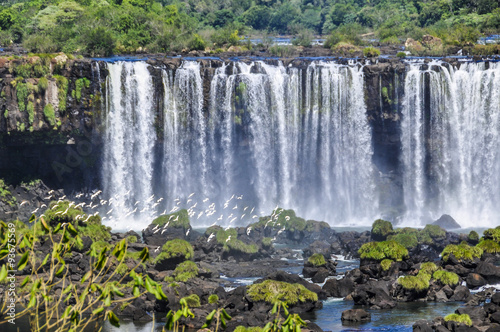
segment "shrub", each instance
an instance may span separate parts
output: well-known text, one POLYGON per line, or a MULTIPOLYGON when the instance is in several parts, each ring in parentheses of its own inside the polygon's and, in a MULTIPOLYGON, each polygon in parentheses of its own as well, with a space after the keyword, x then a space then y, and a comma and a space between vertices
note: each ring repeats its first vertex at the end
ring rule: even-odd
POLYGON ((218 303, 219 299, 218 295, 214 294, 211 294, 208 299, 208 303, 210 304, 214 304, 218 303))
POLYGON ((402 59, 407 57, 405 56, 407 56, 405 52, 399 52, 395 55, 400 58, 402 59))
POLYGON ((451 245, 446 246, 441 254, 443 259, 446 263, 449 259, 449 257, 452 253, 459 262, 467 261, 471 261, 475 258, 479 258, 483 255, 483 250, 479 247, 472 247, 463 242, 458 245, 449 244, 451 245))
POLYGON ((386 259, 382 260, 380 264, 382 268, 383 271, 385 271, 389 270, 393 262, 393 261, 389 259, 386 259))
POLYGON ((453 286, 458 284, 459 282, 459 277, 456 273, 445 271, 447 270, 439 270, 434 272, 433 277, 435 279, 445 285, 453 286))
POLYGON ((98 27, 93 29, 87 34, 85 34, 86 44, 86 53, 91 56, 108 56, 112 55, 113 51, 116 42, 111 29, 107 29, 103 27, 98 27))
POLYGON ((188 307, 192 308, 196 308, 201 306, 199 296, 195 294, 192 294, 188 296, 183 298, 187 303, 188 307))
POLYGON ((191 279, 196 277, 198 274, 199 270, 197 266, 194 262, 190 261, 185 261, 181 263, 175 268, 173 275, 175 280, 175 281, 182 282, 186 282, 191 279))
POLYGON ((363 49, 363 55, 366 57, 376 57, 380 56, 381 53, 379 49, 370 46, 363 49))
POLYGON ((66 77, 58 75, 54 75, 54 78, 56 78, 56 82, 58 90, 58 98, 59 104, 58 104, 60 112, 64 112, 66 109, 66 102, 68 91, 68 81, 66 77))
POLYGON ((418 292, 420 292, 428 289, 429 287, 429 279, 427 279, 426 274, 420 274, 416 276, 409 276, 399 277, 398 282, 404 289, 409 290, 414 290, 418 292))
POLYGON ((306 29, 300 31, 298 35, 292 40, 292 44, 296 46, 309 47, 311 46, 313 38, 314 38, 313 34, 310 30, 306 29))
POLYGON ((500 253, 500 244, 490 239, 482 239, 477 245, 477 247, 483 250, 483 252, 494 254, 500 253))
POLYGON ((299 302, 314 301, 318 300, 317 294, 307 289, 302 284, 292 284, 284 282, 271 280, 266 280, 261 283, 255 284, 248 286, 248 291, 247 293, 253 301, 264 301, 273 304, 277 301, 283 301, 290 305, 293 305, 299 302))
POLYGON ((46 105, 45 106, 43 110, 44 115, 47 121, 49 122, 50 126, 54 126, 56 122, 55 115, 54 107, 50 103, 46 105))
POLYGON ((189 49, 194 50, 201 50, 199 51, 205 50, 206 46, 206 43, 203 39, 199 34, 194 34, 192 38, 188 44, 189 49))
POLYGON ((360 48, 349 43, 344 42, 340 42, 338 43, 332 47, 332 51, 336 53, 338 53, 344 56, 353 56, 355 53, 360 51, 360 48))
POLYGON ((312 264, 313 266, 317 267, 326 265, 326 263, 325 259, 323 255, 319 253, 315 253, 308 258, 308 263, 312 264))
POLYGON ((163 226, 168 223, 168 227, 181 228, 185 230, 190 229, 190 223, 188 211, 186 209, 182 209, 177 212, 171 214, 165 215, 160 216, 153 220, 152 223, 154 225, 163 226))
POLYGON ((47 90, 48 86, 48 79, 44 77, 41 77, 38 81, 37 85, 38 85, 39 88, 43 91, 47 90))
POLYGON ((370 259, 374 260, 381 261, 385 259, 390 259, 396 261, 400 261, 404 258, 408 256, 408 251, 405 247, 394 241, 390 240, 389 241, 377 242, 371 242, 363 244, 358 251, 362 259, 370 259))
POLYGON ((444 319, 446 322, 451 321, 452 321, 470 326, 472 325, 472 322, 470 316, 467 314, 462 314, 460 315, 455 313, 453 314, 447 315, 444 319))
POLYGON ((184 240, 180 239, 175 239, 168 241, 164 244, 162 248, 162 252, 155 258, 155 263, 159 262, 165 259, 177 258, 181 258, 187 260, 191 259, 194 255, 194 250, 190 243, 184 240))
POLYGON ((46 34, 33 34, 28 36, 23 42, 23 47, 29 51, 33 52, 46 53, 52 53, 58 50, 57 46, 54 42, 51 37, 46 34))
POLYGON ((373 239, 378 240, 386 240, 388 236, 394 233, 393 227, 391 223, 391 222, 380 219, 378 219, 373 223, 371 231, 371 235, 373 239))

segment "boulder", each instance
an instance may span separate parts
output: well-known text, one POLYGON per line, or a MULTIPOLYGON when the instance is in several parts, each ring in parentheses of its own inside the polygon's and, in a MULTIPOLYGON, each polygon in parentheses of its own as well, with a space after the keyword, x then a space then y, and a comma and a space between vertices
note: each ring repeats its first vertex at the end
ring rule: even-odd
POLYGON ((413 326, 413 331, 416 332, 433 332, 432 325, 433 325, 432 322, 424 320, 417 320, 413 326))
POLYGON ((465 286, 461 286, 461 285, 456 287, 453 294, 450 298, 450 301, 468 301, 469 297, 470 297, 470 293, 469 289, 465 286))
POLYGON ((369 280, 366 284, 358 285, 352 294, 353 299, 355 304, 360 305, 369 305, 377 309, 381 309, 392 308, 396 306, 396 302, 394 300, 390 295, 390 293, 386 283, 382 281, 369 280))
POLYGON ((491 302, 497 305, 500 305, 500 292, 496 292, 496 293, 492 295, 491 300, 491 302))
POLYGON ((461 227, 450 215, 444 214, 441 217, 432 223, 433 225, 437 225, 447 230, 456 229, 460 229, 461 227))
POLYGON ((350 309, 342 312, 341 319, 342 321, 357 322, 367 322, 371 321, 371 314, 368 312, 362 309, 350 309))
POLYGON ((354 290, 355 285, 353 280, 348 278, 344 278, 339 280, 335 279, 328 279, 322 289, 325 291, 328 297, 335 297, 339 298, 339 297, 343 298, 352 293, 354 290))
POLYGON ((487 281, 480 275, 476 273, 471 273, 467 276, 466 281, 467 286, 469 289, 473 289, 478 288, 487 284, 487 281))

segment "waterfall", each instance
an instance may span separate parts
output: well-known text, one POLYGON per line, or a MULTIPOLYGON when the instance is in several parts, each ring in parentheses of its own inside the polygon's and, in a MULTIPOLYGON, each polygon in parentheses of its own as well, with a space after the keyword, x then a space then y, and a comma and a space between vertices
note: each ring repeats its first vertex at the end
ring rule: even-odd
POLYGON ((147 220, 151 213, 148 202, 153 194, 152 183, 153 179, 154 145, 156 134, 154 129, 153 86, 152 79, 146 63, 140 62, 119 62, 115 64, 108 64, 109 75, 106 82, 106 126, 102 176, 105 196, 112 211, 108 217, 112 216, 121 223, 136 212, 142 212, 142 218, 147 220))
POLYGON ((444 213, 450 214, 464 227, 493 226, 497 224, 499 215, 498 202, 500 198, 500 124, 499 120, 500 106, 500 65, 496 63, 462 63, 458 68, 435 62, 424 69, 414 65, 407 74, 405 84, 405 100, 403 109, 402 134, 404 177, 404 192, 408 218, 422 218, 424 222, 431 218, 437 218, 444 213), (424 114, 428 114, 428 124, 424 125, 424 114))
POLYGON ((110 64, 107 93, 106 141, 103 175, 106 197, 115 197, 115 203, 121 206, 115 217, 122 217, 134 211, 136 201, 143 205, 138 209, 148 213, 137 216, 144 225, 157 215, 187 208, 194 224, 211 224, 216 221, 220 224, 251 223, 253 215, 269 214, 276 205, 296 211, 298 215, 339 225, 371 223, 377 216, 378 199, 375 188, 376 176, 371 160, 372 156, 371 130, 367 121, 362 68, 356 64, 348 66, 326 61, 313 62, 303 69, 257 61, 249 63, 230 62, 214 69, 210 78, 204 75, 199 62, 185 61, 176 70, 157 68, 162 86, 161 93, 153 88, 153 79, 144 62, 110 64), (166 201, 155 205, 150 198, 154 194, 166 201), (156 138, 155 121, 161 122, 161 134, 156 138), (162 114, 155 118, 156 108, 162 114), (162 105, 155 107, 155 99, 162 105))

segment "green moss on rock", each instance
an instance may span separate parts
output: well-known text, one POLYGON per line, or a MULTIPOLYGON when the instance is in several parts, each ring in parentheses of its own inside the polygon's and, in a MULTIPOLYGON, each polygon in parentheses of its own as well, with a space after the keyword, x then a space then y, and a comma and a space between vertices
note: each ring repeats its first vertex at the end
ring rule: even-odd
POLYGON ((436 264, 432 262, 425 262, 421 264, 420 271, 418 272, 420 272, 432 275, 434 272, 438 270, 438 268, 436 264))
POLYGON ((308 258, 308 263, 309 263, 316 267, 322 266, 326 265, 326 261, 323 255, 319 253, 315 253, 308 258))
POLYGON ((389 270, 393 262, 393 261, 389 259, 385 259, 383 260, 382 260, 380 264, 383 271, 385 271, 389 270))
POLYGON ((154 225, 163 226, 168 223, 168 227, 181 228, 185 230, 190 229, 190 223, 188 211, 186 209, 182 209, 177 212, 170 214, 160 216, 153 220, 152 223, 154 225))
POLYGON ((474 242, 480 241, 479 240, 479 236, 477 232, 475 231, 471 231, 468 235, 468 240, 474 242))
POLYGON ((186 282, 189 280, 198 276, 199 269, 195 263, 191 261, 185 261, 181 263, 175 268, 173 275, 175 280, 175 281, 182 282, 186 282))
POLYGON ((189 260, 194 256, 194 252, 193 248, 190 243, 184 240, 180 239, 175 239, 168 241, 163 245, 161 253, 155 258, 155 263, 160 262, 166 259, 176 258, 180 258, 185 260, 189 260))
POLYGON ((183 298, 186 302, 189 308, 196 308, 201 306, 199 296, 195 294, 192 294, 183 298))
POLYGON ((381 261, 385 259, 390 259, 396 261, 401 261, 403 258, 408 257, 408 250, 403 246, 395 241, 389 240, 390 241, 374 242, 364 243, 358 251, 362 259, 370 259, 378 261, 381 261))
POLYGON ((460 315, 455 313, 453 314, 447 315, 444 319, 446 322, 451 321, 458 322, 456 323, 464 324, 468 326, 472 326, 472 321, 469 315, 467 314, 462 314, 460 315))
POLYGON ((492 228, 484 231, 483 234, 485 239, 489 239, 494 241, 498 243, 499 241, 500 243, 500 229, 498 228, 492 228))
POLYGON ((297 217, 294 210, 286 210, 282 208, 278 208, 273 211, 272 216, 261 217, 257 223, 250 225, 252 228, 268 227, 272 229, 283 229, 291 232, 300 231, 314 232, 315 231, 321 231, 321 229, 327 228, 331 227, 325 222, 321 222, 310 220, 306 220, 302 218, 297 217))
POLYGON ((272 245, 272 238, 268 237, 263 237, 265 238, 262 238, 261 242, 263 247, 266 248, 270 248, 272 245))
POLYGON ((398 282, 404 289, 409 290, 413 290, 419 292, 426 290, 429 288, 429 279, 427 274, 422 274, 418 273, 420 274, 416 276, 409 276, 399 277, 398 282))
POLYGON ((382 220, 383 219, 378 219, 373 223, 371 232, 372 238, 379 241, 384 240, 386 240, 388 236, 394 232, 392 224, 388 221, 382 220))
POLYGON ((443 259, 446 263, 449 259, 452 253, 458 261, 462 262, 467 261, 471 261, 482 256, 483 250, 479 247, 472 247, 464 242, 460 243, 462 244, 457 245, 451 244, 445 247, 445 248, 441 254, 443 259))
POLYGON ((208 298, 208 303, 210 304, 214 304, 218 303, 219 299, 218 295, 214 294, 211 294, 208 298))
POLYGON ((262 301, 272 304, 279 300, 285 302, 290 305, 293 305, 299 302, 314 301, 318 300, 317 294, 307 289, 302 284, 292 284, 284 282, 271 280, 266 280, 261 283, 255 284, 248 286, 248 291, 247 293, 252 300, 257 302, 262 301))
POLYGON ((483 238, 477 245, 477 247, 483 250, 483 252, 494 254, 500 253, 500 244, 490 239, 485 239, 483 238))
POLYGON ((49 103, 50 104, 45 105, 43 112, 46 120, 49 122, 50 126, 54 126, 56 123, 55 111, 53 105, 49 103))
POLYGON ((459 277, 456 273, 447 271, 445 270, 439 270, 434 272, 433 277, 435 279, 444 285, 454 286, 458 284, 459 282, 459 277))

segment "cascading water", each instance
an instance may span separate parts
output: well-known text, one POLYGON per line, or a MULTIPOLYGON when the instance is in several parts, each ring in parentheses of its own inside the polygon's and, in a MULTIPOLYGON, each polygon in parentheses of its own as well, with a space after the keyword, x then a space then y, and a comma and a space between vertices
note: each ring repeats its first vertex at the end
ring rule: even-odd
POLYGON ((106 126, 103 169, 102 176, 104 188, 104 193, 107 198, 108 204, 114 210, 110 214, 122 223, 129 216, 131 220, 137 212, 142 212, 142 218, 147 219, 151 215, 148 204, 153 192, 152 186, 154 154, 153 149, 156 136, 154 128, 153 88, 152 79, 146 63, 140 62, 119 62, 115 64, 108 64, 109 75, 107 81, 106 126))
POLYGON ((463 227, 493 226, 497 224, 500 213, 498 206, 500 199, 500 124, 499 120, 500 108, 500 65, 496 63, 464 63, 458 68, 439 63, 432 63, 424 70, 415 65, 407 74, 405 85, 405 102, 403 110, 402 138, 404 173, 404 192, 408 219, 423 217, 423 221, 430 221, 426 218, 436 218, 443 213, 451 214, 463 227), (425 114, 429 114, 428 124, 424 125, 425 114))
POLYGON ((276 206, 295 209, 299 215, 336 224, 370 224, 377 216, 378 197, 375 193, 375 175, 372 163, 371 130, 367 122, 362 69, 358 66, 346 66, 324 61, 313 62, 305 69, 255 62, 250 63, 236 62, 225 64, 215 70, 211 80, 208 98, 204 100, 200 63, 186 60, 177 70, 160 69, 163 87, 162 124, 162 134, 157 141, 154 127, 154 90, 151 76, 144 62, 109 64, 107 105, 105 163, 103 179, 107 197, 114 197, 122 207, 119 212, 126 215, 134 211, 137 200, 150 214, 140 219, 152 218, 163 210, 168 213, 183 207, 189 208, 192 217, 216 214, 206 222, 241 223, 251 220, 250 208, 255 207, 257 214, 268 214, 276 206), (165 201, 154 210, 150 198, 154 192, 157 197, 164 197, 165 201), (163 144, 163 156, 153 156, 155 142, 163 144), (152 177, 158 173, 161 180, 152 177), (156 164, 160 169, 152 171, 156 164))

